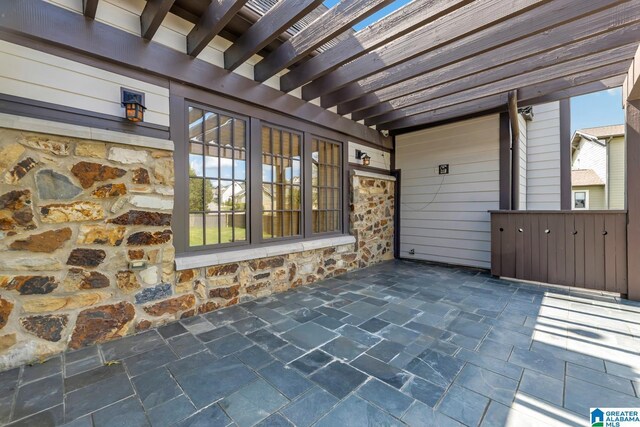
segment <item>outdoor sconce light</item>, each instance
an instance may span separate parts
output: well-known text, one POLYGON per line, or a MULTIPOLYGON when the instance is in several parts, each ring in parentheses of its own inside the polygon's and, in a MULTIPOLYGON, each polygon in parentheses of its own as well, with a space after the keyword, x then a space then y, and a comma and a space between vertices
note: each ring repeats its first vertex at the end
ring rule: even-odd
POLYGON ((356 159, 361 160, 362 160, 362 165, 365 166, 369 166, 371 158, 367 153, 360 150, 356 149, 355 155, 356 159))
POLYGON ((121 88, 121 99, 122 105, 125 109, 125 115, 126 119, 132 122, 142 122, 144 118, 144 111, 146 108, 144 105, 144 93, 134 91, 127 89, 121 88))

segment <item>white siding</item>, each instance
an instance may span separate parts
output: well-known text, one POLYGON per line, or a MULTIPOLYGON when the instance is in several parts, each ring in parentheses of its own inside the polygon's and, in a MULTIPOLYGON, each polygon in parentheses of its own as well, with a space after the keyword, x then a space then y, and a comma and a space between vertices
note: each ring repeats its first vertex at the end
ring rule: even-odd
POLYGON ((579 148, 574 154, 572 161, 572 170, 581 170, 592 169, 601 178, 602 182, 606 182, 607 170, 607 152, 605 144, 603 144, 582 138, 581 137, 579 148))
POLYGON ((401 199, 399 204, 401 220, 400 237, 400 257, 487 268, 490 268, 490 216, 487 210, 499 209, 499 116, 493 115, 396 136, 396 167, 401 170, 401 199), (448 175, 438 175, 439 164, 449 164, 450 171, 448 175), (411 249, 415 249, 415 255, 408 254, 411 249))
POLYGON ((527 120, 521 115, 518 116, 519 126, 520 159, 520 180, 519 209, 522 210, 527 210, 527 124, 527 120))
POLYGON ((147 109, 145 116, 146 122, 169 127, 169 93, 168 89, 52 55, 3 41, 0 41, 0 84, 3 93, 10 95, 116 116, 123 116, 124 111, 121 105, 120 87, 124 87, 145 93, 145 102, 147 109))
POLYGON ((377 149, 350 141, 348 151, 349 155, 348 159, 349 163, 360 163, 361 165, 362 160, 355 158, 355 151, 360 150, 366 153, 371 157, 370 166, 375 167, 381 169, 390 170, 391 164, 391 157, 390 153, 377 149))
POLYGON ((527 124, 527 210, 559 210, 561 198, 560 171, 560 111, 559 102, 545 104, 533 106, 534 118, 527 124))

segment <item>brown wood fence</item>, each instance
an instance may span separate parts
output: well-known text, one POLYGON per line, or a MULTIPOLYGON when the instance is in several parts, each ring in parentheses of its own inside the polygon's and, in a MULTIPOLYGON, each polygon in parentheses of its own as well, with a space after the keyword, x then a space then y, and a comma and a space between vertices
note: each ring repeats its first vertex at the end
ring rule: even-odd
POLYGON ((627 215, 624 211, 491 211, 492 238, 491 243, 491 267, 492 275, 620 293, 627 294, 627 239, 626 235, 627 215))

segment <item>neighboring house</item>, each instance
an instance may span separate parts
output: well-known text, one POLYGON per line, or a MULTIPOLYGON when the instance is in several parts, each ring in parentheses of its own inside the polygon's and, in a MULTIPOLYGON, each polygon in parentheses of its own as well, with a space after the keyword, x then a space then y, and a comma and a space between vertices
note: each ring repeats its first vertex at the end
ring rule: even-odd
POLYGON ((612 209, 624 209, 625 203, 624 192, 625 166, 625 144, 624 125, 614 125, 577 130, 572 137, 572 209, 578 210, 583 209, 595 210, 612 209))

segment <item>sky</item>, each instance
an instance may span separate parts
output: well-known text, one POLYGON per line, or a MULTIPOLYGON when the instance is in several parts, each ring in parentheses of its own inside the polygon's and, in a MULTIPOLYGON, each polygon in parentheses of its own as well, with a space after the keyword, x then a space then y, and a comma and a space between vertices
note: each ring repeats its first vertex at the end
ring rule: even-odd
MULTIPOLYGON (((375 22, 386 15, 410 2, 410 0, 397 0, 383 8, 369 17, 353 26, 353 28, 357 31, 375 22)), ((322 3, 329 8, 334 6, 341 1, 339 0, 326 0, 322 3)))
POLYGON ((571 101, 571 129, 572 135, 575 130, 584 128, 609 125, 624 124, 624 111, 622 108, 622 92, 621 88, 616 88, 608 90, 572 98, 571 101))

